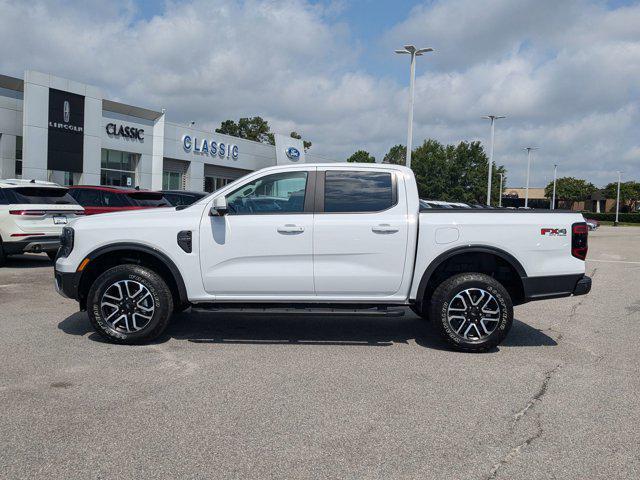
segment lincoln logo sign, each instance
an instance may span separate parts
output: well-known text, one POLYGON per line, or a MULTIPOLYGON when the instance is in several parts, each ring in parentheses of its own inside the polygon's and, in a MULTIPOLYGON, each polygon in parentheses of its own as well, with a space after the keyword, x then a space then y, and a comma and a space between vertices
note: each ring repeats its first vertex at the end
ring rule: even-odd
POLYGON ((121 124, 110 123, 106 125, 106 130, 107 134, 111 136, 127 138, 143 141, 144 139, 144 129, 140 129, 135 127, 125 126, 121 124))
POLYGON ((84 96, 68 92, 50 88, 49 93, 47 157, 47 169, 83 173, 83 160, 84 108, 85 100, 84 96))
POLYGON ((293 161, 298 161, 300 157, 300 152, 297 148, 293 147, 288 147, 285 152, 288 158, 293 161))
POLYGON ((59 129, 73 131, 80 133, 84 132, 82 126, 70 124, 71 118, 71 108, 69 100, 64 100, 62 106, 62 122, 49 120, 49 127, 59 129))
POLYGON ((69 101, 65 100, 63 106, 63 119, 64 123, 69 123, 70 119, 70 106, 69 101))
POLYGON ((233 160, 237 160, 239 156, 239 147, 236 145, 223 143, 205 139, 201 140, 195 137, 191 137, 190 135, 183 135, 182 140, 184 151, 192 151, 195 153, 205 155, 218 156, 221 158, 232 158, 233 160))

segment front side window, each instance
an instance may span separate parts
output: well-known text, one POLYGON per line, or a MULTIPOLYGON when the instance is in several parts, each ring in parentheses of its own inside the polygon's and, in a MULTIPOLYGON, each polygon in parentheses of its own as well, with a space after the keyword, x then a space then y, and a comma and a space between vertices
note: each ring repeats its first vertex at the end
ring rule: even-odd
POLYGON ((334 171, 326 171, 325 182, 324 211, 330 213, 351 212, 355 213, 383 211, 394 205, 393 185, 391 173, 384 172, 348 171, 338 170, 334 171))
POLYGON ((285 172, 265 176, 246 184, 227 196, 227 202, 230 213, 239 215, 258 214, 299 213, 304 211, 305 194, 308 172, 285 172))

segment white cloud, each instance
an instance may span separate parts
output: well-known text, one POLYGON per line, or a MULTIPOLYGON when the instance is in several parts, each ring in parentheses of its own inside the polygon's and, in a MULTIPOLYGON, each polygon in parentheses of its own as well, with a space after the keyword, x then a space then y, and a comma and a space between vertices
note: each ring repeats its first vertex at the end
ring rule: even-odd
MULTIPOLYGON (((160 15, 139 21, 133 1, 42 0, 28 3, 0 0, 0 73, 21 76, 23 69, 31 68, 98 85, 111 98, 153 108, 166 107, 171 119, 214 127, 227 118, 258 114, 268 119, 275 131, 297 130, 314 142, 313 153, 342 160, 356 149, 365 147, 380 159, 392 144, 405 142, 407 91, 390 77, 380 78, 366 71, 366 53, 348 29, 347 5, 340 1, 310 4, 302 0, 274 1, 265 0, 169 1, 160 15)), ((560 173, 581 176, 600 184, 607 183, 619 164, 631 176, 640 177, 638 126, 640 122, 640 5, 611 10, 598 1, 504 0, 455 0, 430 2, 415 8, 405 21, 380 34, 379 46, 389 51, 408 41, 437 48, 435 53, 421 58, 416 86, 415 144, 430 136, 448 142, 486 138, 489 126, 478 117, 491 111, 509 115, 497 125, 496 161, 507 164, 511 185, 524 182, 524 144, 534 143, 542 147, 536 155, 533 184, 541 184, 549 177, 553 163, 560 163, 560 173)), ((390 56, 390 61, 402 64, 407 58, 390 56)))

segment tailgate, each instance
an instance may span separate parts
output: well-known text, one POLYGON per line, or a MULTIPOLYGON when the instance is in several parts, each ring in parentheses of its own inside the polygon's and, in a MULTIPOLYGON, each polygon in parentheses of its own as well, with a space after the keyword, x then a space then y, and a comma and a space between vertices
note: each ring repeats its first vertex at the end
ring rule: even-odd
POLYGON ((84 209, 77 205, 59 205, 45 204, 41 205, 27 204, 17 204, 10 207, 9 212, 11 217, 14 221, 17 228, 23 233, 51 235, 61 235, 63 227, 71 221, 84 215, 84 209))

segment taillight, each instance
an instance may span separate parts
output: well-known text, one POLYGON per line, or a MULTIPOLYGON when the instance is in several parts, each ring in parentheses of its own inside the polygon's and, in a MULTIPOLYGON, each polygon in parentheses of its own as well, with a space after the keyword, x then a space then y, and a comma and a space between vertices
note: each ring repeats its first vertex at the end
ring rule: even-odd
POLYGON ((42 210, 11 210, 8 212, 12 215, 31 216, 43 216, 47 213, 46 212, 42 210))
POLYGON ((581 222, 579 223, 574 223, 572 226, 572 243, 571 250, 574 257, 585 261, 587 255, 588 249, 588 228, 586 222, 581 222))

